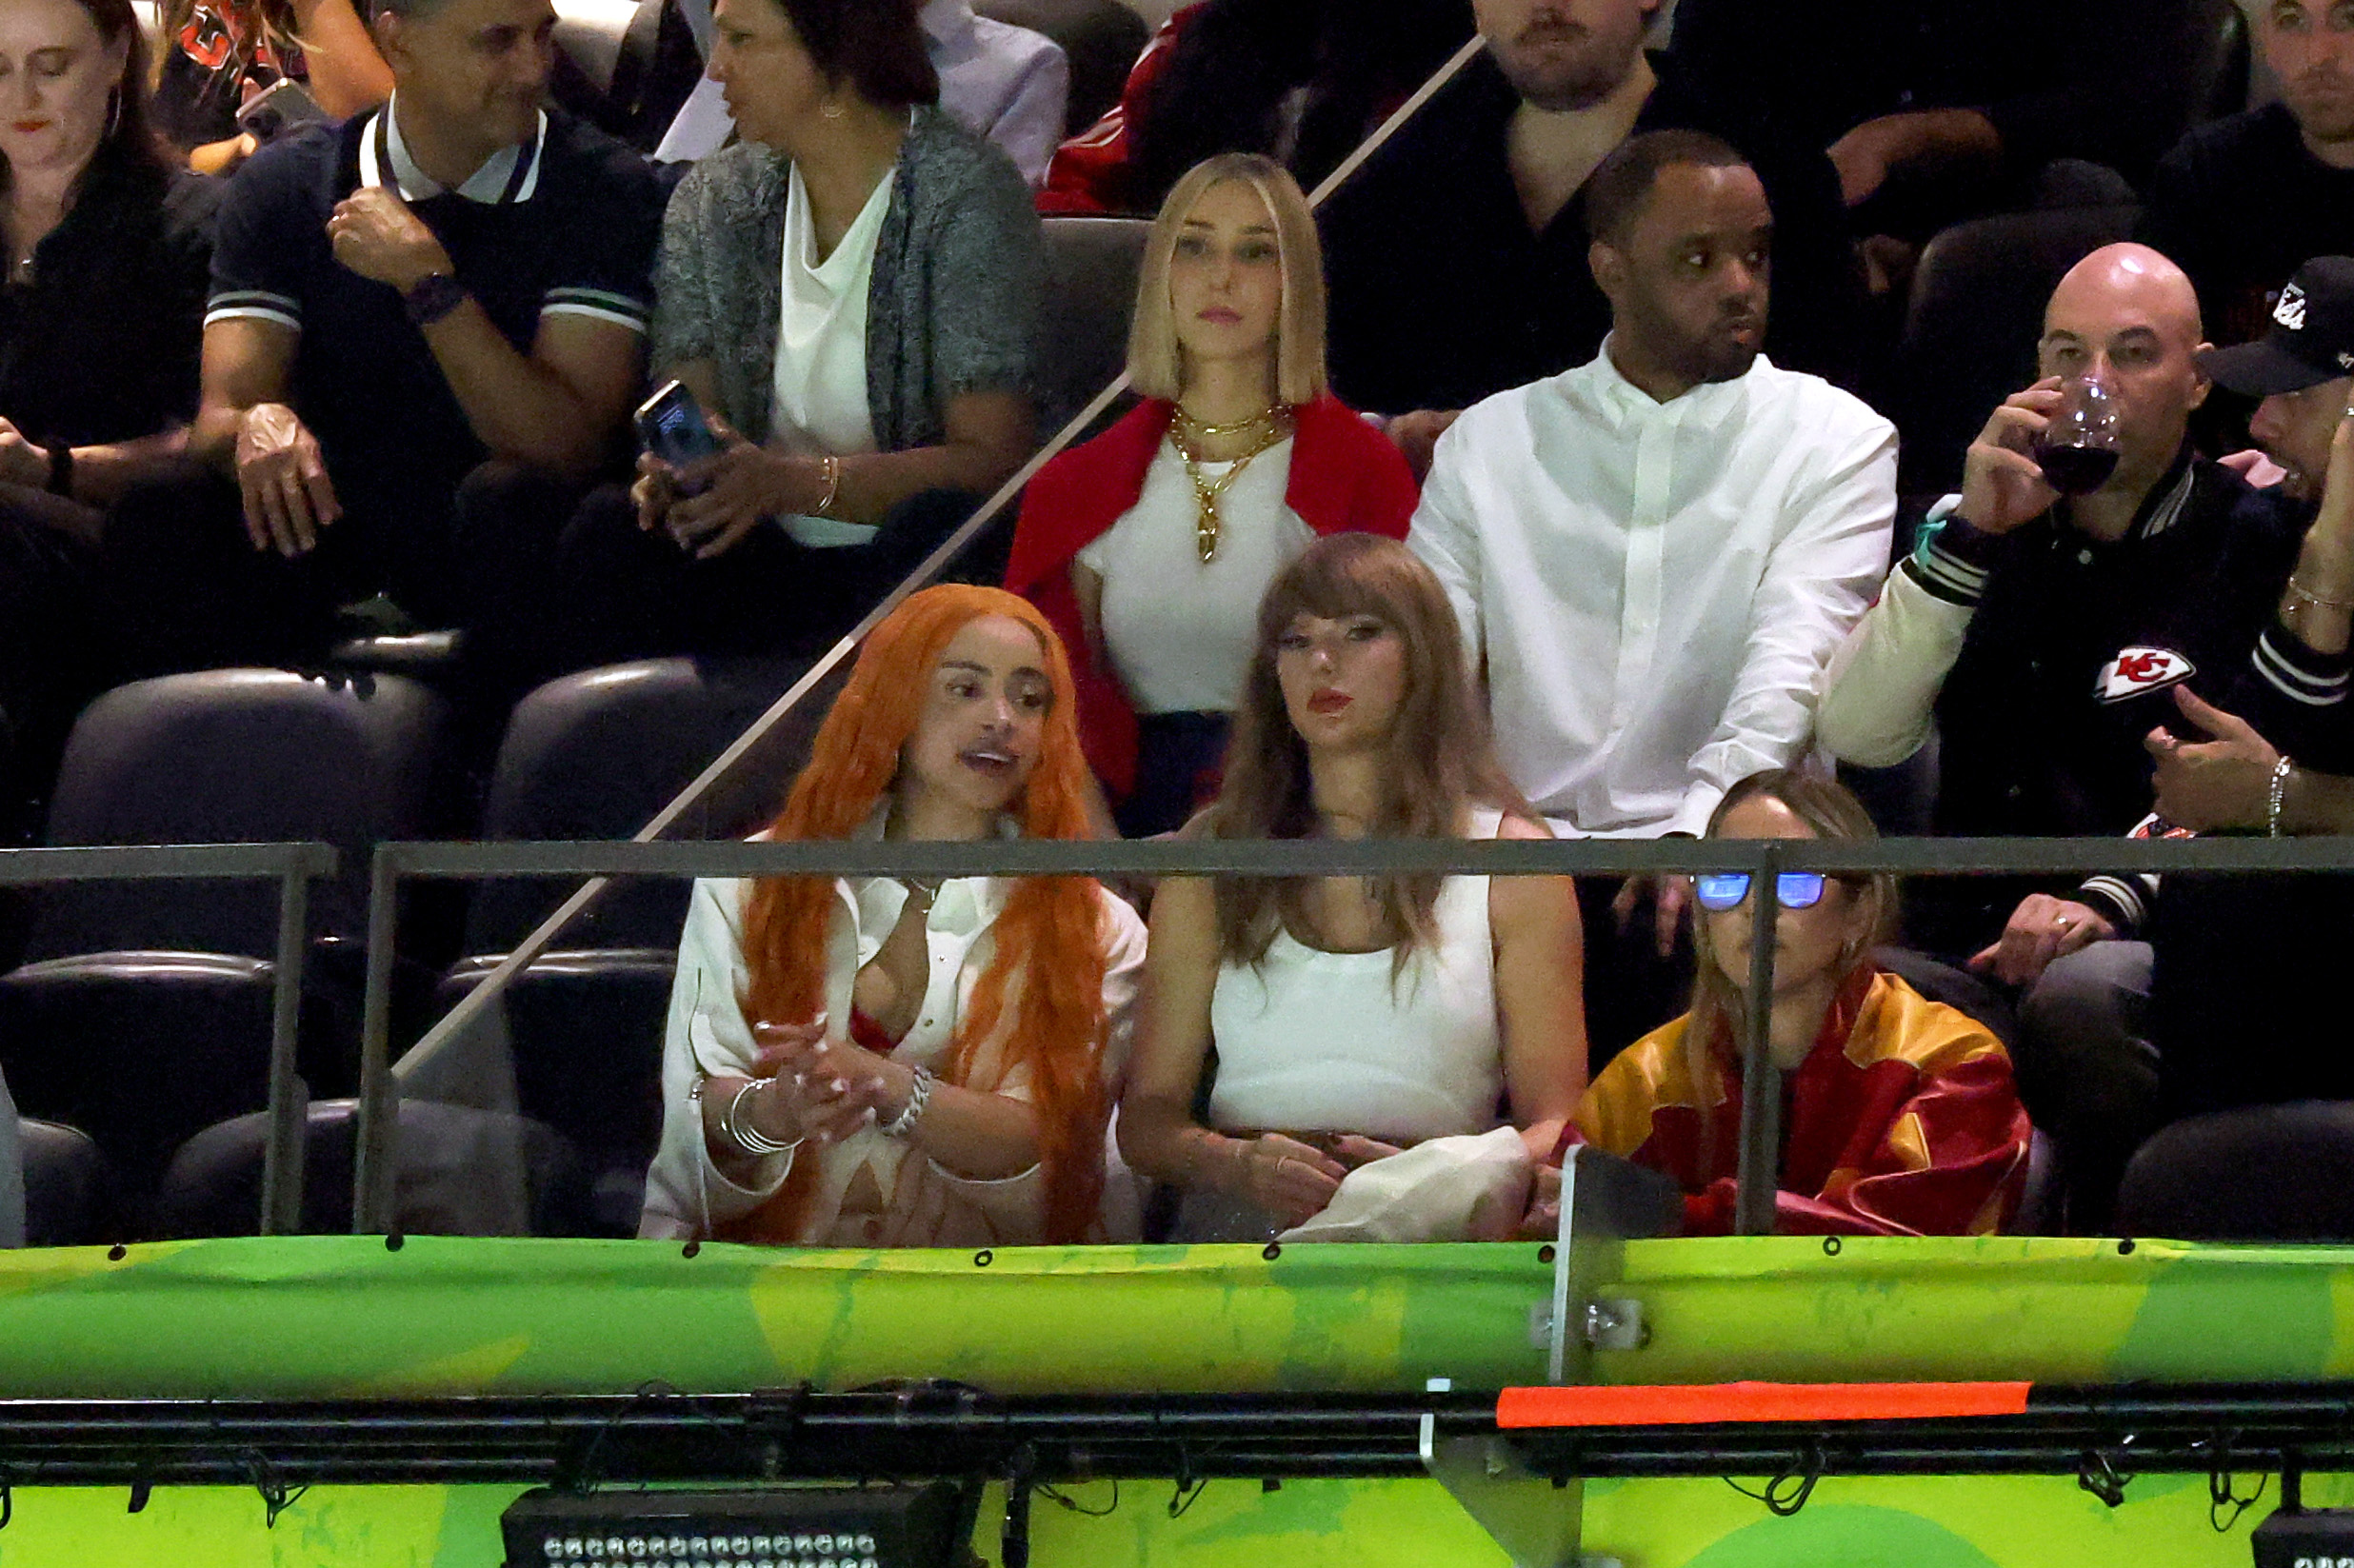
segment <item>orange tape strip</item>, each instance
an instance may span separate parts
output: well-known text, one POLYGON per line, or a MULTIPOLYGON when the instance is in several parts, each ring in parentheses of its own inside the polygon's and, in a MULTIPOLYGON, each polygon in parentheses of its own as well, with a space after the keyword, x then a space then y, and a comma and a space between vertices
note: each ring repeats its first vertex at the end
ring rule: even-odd
POLYGON ((1972 1382, 1802 1384, 1738 1382, 1706 1385, 1541 1387, 1506 1389, 1498 1399, 1497 1420, 1502 1428, 1615 1427, 1730 1422, 1840 1421, 2016 1415, 2025 1412, 2030 1382, 1972 1382))

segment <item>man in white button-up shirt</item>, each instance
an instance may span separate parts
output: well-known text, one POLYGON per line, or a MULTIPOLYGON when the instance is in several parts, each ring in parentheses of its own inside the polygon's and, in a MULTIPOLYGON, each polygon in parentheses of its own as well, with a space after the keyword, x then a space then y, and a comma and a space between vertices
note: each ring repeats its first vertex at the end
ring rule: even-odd
MULTIPOLYGON (((1759 179, 1729 146, 1697 132, 1664 131, 1633 138, 1613 153, 1589 182, 1590 265, 1613 309, 1613 331, 1593 362, 1474 405, 1441 441, 1408 542, 1443 581, 1484 667, 1500 758, 1522 789, 1564 835, 1638 837, 1701 832, 1725 789, 1751 772, 1789 764, 1805 754, 1827 661, 1887 569, 1894 504, 1895 431, 1855 397, 1763 359, 1771 217, 1759 179)), ((1670 933, 1681 901, 1670 894, 1658 929, 1670 933)))

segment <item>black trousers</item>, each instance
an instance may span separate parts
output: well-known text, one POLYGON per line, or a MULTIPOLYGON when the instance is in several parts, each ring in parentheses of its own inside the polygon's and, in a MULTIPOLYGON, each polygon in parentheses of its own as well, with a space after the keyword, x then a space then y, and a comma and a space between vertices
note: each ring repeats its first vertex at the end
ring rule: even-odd
MULTIPOLYGON (((908 499, 888 513, 870 543, 853 546, 815 549, 796 542, 779 526, 763 525, 723 556, 701 562, 661 533, 640 530, 625 489, 611 485, 592 492, 562 529, 545 596, 526 610, 535 641, 572 667, 668 654, 820 653, 858 622, 872 605, 971 514, 975 499, 960 491, 928 491, 908 499)), ((948 575, 973 580, 987 568, 968 560, 948 575)))
POLYGON ((1687 915, 1667 957, 1658 951, 1653 903, 1647 895, 1642 899, 1623 930, 1610 908, 1624 882, 1612 877, 1586 877, 1577 881, 1585 950, 1584 989, 1590 1071, 1597 1074, 1611 1058, 1645 1035, 1683 1014, 1690 1004, 1695 969, 1687 915))
POLYGON ((97 555, 93 542, 104 517, 92 508, 25 486, 0 483, 0 843, 30 827, 28 802, 45 796, 68 733, 79 708, 107 685, 113 669, 112 655, 102 631, 94 593, 97 555))
POLYGON ((294 558, 254 548, 245 529, 238 488, 214 472, 142 486, 120 502, 107 528, 101 575, 130 663, 146 674, 252 663, 302 666, 322 660, 339 632, 338 608, 382 593, 423 627, 463 627, 496 646, 522 619, 516 607, 541 600, 558 535, 579 504, 583 486, 496 460, 472 469, 450 496, 373 494, 353 481, 338 485, 346 515, 319 532, 317 547, 294 558))

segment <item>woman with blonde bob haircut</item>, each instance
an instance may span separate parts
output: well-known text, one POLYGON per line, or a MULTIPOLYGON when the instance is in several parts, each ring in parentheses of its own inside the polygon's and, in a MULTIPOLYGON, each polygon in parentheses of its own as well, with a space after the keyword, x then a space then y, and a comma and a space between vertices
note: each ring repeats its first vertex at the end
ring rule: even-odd
MULTIPOLYGON (((1143 945, 1142 922, 1090 878, 909 880, 790 878, 695 884, 664 1049, 664 1138, 649 1175, 641 1235, 837 1245, 968 1245, 1117 1239, 1133 1232, 1133 1195, 1106 1203, 1106 1122, 1117 1092, 1143 945)), ((785 840, 1087 838, 1091 791, 1073 724, 1070 669, 1051 628, 1027 602, 993 588, 944 585, 914 594, 870 636, 768 838, 785 840)))
MULTIPOLYGON (((1121 1148, 1138 1171, 1183 1189, 1179 1240, 1258 1240, 1318 1216, 1351 1171, 1427 1141, 1492 1133, 1506 1105, 1531 1160, 1550 1152, 1584 1083, 1586 1055, 1577 900, 1566 877, 1400 876, 1301 881, 1167 879, 1154 903, 1144 1031, 1122 1113, 1121 1148), (1217 1061, 1205 1126, 1191 1111, 1213 1047, 1217 1061)), ((1549 837, 1494 762, 1450 607, 1431 572, 1400 543, 1352 533, 1316 542, 1277 578, 1264 602, 1222 793, 1187 832, 1224 839, 1549 837)))
MULTIPOLYGON (((2003 1045, 1965 1012, 1926 999, 1869 957, 1893 924, 1897 892, 1892 877, 1785 872, 1778 879, 1770 1049, 1787 1095, 1775 1229, 1785 1234, 1988 1234, 2014 1213, 2024 1183, 2031 1133, 2003 1045)), ((1735 872, 1696 877, 1696 988, 1690 1011, 1620 1053, 1596 1079, 1566 1136, 1666 1172, 1685 1189, 1686 1233, 1722 1235, 1732 1227, 1752 923, 1750 875, 1735 872)), ((1841 785, 1793 769, 1745 778, 1724 796, 1706 830, 1709 838, 1867 841, 1878 836, 1863 806, 1841 785)))
POLYGON ((1127 833, 1139 837, 1176 828, 1213 787, 1250 642, 1255 609, 1269 582, 1315 538, 1352 530, 1404 538, 1418 492, 1396 448, 1328 394, 1325 366, 1325 300, 1318 232, 1298 187, 1279 165, 1254 154, 1224 154, 1195 167, 1173 189, 1147 240, 1130 337, 1128 373, 1145 401, 1104 434, 1055 458, 1027 486, 1006 584, 1039 605, 1074 653, 1083 744, 1127 833))

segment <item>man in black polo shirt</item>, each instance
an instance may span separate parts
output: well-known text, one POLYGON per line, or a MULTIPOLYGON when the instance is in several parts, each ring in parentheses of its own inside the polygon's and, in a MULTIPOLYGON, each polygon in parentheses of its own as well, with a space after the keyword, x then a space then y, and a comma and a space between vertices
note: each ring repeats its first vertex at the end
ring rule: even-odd
MULTIPOLYGON (((1819 149, 1798 148, 1694 93, 1669 59, 1645 53, 1642 35, 1658 0, 1474 0, 1486 49, 1326 205, 1320 215, 1329 283, 1329 351, 1336 392, 1356 407, 1390 414, 1454 409, 1592 359, 1610 326, 1610 307, 1591 276, 1582 194, 1588 176, 1617 146, 1637 132, 1674 129, 1707 130, 1741 149, 1764 185, 1774 217, 1772 307, 1766 347, 1777 365, 1850 382, 1864 293, 1831 163, 1819 149)), ((1398 422, 1392 432, 1421 466, 1450 414, 1429 411, 1398 422)))
POLYGON ((398 88, 384 110, 276 141, 241 169, 222 204, 203 354, 203 401, 190 444, 214 471, 203 494, 156 492, 125 504, 107 546, 136 651, 157 667, 309 657, 326 637, 336 606, 381 592, 424 622, 490 623, 545 557, 578 488, 612 460, 640 381, 661 198, 655 179, 632 151, 541 104, 549 70, 554 12, 547 0, 385 0, 373 26, 398 88))
MULTIPOLYGON (((2246 665, 2293 565, 2309 509, 2192 453, 2186 423, 2208 392, 2195 290, 2178 267, 2146 247, 2121 244, 2097 250, 2065 277, 2048 304, 2038 357, 2046 377, 1998 408, 1967 453, 1964 491, 1934 508, 1919 547, 1893 574, 1843 651, 1818 714, 1818 737, 1836 757, 1873 767, 1899 764, 1939 731, 1936 831, 1965 836, 2113 836, 2131 832, 2150 810, 2150 762, 2143 740, 2155 724, 2179 722, 2171 687, 2224 696, 2246 665), (2064 498, 2045 482, 2030 450, 2062 404, 2061 377, 2099 379, 2118 406, 2121 452, 2113 477, 2092 493, 2064 498)), ((2030 992, 2018 1072, 2032 1113, 2061 1140, 2084 1199, 2111 1188, 2155 1104, 2155 1063, 2144 1051, 2130 1078, 2105 1052, 2084 1052, 2083 1016, 2114 1013, 2148 989, 2149 947, 2130 939, 2145 909, 2138 883, 2104 878, 1941 878, 1914 889, 1910 940, 2030 992)))

